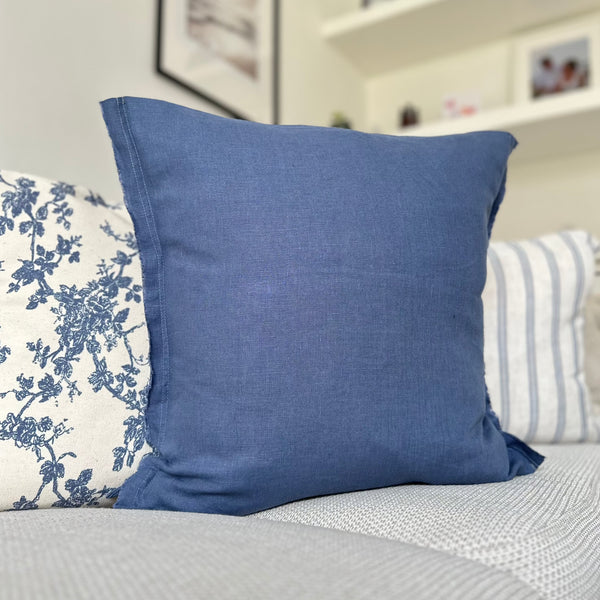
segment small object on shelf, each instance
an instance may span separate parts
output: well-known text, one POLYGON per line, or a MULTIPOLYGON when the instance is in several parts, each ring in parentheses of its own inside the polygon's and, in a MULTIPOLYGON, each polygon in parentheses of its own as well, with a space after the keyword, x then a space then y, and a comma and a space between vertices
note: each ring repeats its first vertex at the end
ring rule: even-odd
POLYGON ((420 116, 418 110, 414 106, 410 104, 406 104, 400 112, 399 125, 402 128, 413 126, 419 124, 420 120, 420 116))
POLYGON ((333 112, 331 123, 331 127, 341 128, 348 129, 352 129, 352 125, 350 121, 344 113, 340 111, 333 112))
POLYGON ((391 0, 361 0, 361 6, 363 9, 371 6, 374 4, 385 2, 389 2, 391 0))
POLYGON ((457 93, 447 94, 443 97, 442 104, 442 119, 450 119, 463 116, 467 116, 476 114, 480 111, 481 105, 481 98, 478 92, 470 91, 457 93))

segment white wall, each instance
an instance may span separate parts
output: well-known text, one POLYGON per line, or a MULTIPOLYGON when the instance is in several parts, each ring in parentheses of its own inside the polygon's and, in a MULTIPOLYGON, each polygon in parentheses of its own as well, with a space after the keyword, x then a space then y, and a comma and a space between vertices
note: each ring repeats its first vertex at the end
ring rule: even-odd
POLYGON ((583 229, 591 232, 600 239, 600 153, 588 153, 569 156, 564 158, 540 161, 509 166, 506 196, 495 223, 492 238, 498 240, 521 239, 563 229, 583 229))
POLYGON ((98 102, 114 95, 140 95, 160 98, 202 109, 213 109, 194 96, 154 73, 155 2, 148 0, 1 0, 0 5, 0 76, 2 80, 0 98, 0 168, 26 172, 86 185, 111 199, 122 198, 109 140, 105 131, 98 102))
MULTIPOLYGON (((111 199, 122 198, 108 137, 105 131, 98 102, 111 96, 134 95, 158 98, 217 113, 214 107, 155 73, 154 69, 156 1, 150 0, 0 0, 0 168, 26 172, 86 185, 111 199)), ((283 0, 282 13, 281 90, 283 122, 328 124, 332 111, 343 108, 359 126, 365 112, 361 82, 351 66, 323 44, 319 36, 319 0, 283 0)))
POLYGON ((320 0, 319 5, 321 15, 323 19, 335 17, 352 11, 357 10, 361 7, 362 0, 320 0))
POLYGON ((364 82, 357 70, 342 55, 321 39, 320 31, 325 3, 321 0, 282 0, 281 72, 282 123, 298 123, 314 125, 329 125, 334 111, 341 111, 349 117, 354 128, 362 129, 366 127, 366 98, 364 82))

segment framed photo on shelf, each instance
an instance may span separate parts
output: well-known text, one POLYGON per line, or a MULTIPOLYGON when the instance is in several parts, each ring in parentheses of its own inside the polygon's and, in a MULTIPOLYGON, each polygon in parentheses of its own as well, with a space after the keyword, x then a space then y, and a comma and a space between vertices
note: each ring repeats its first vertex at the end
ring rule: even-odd
POLYGON ((600 18, 576 21, 523 36, 515 42, 514 87, 514 102, 519 103, 529 103, 542 99, 594 88, 600 84, 600 18))
POLYGON ((277 123, 279 119, 278 85, 279 17, 279 0, 158 0, 156 59, 156 69, 162 75, 213 104, 228 116, 268 123, 277 123))

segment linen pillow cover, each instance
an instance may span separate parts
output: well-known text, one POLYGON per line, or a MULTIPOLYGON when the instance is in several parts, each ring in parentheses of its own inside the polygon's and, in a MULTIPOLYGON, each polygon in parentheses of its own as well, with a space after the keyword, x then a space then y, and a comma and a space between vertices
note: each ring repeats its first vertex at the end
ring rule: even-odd
POLYGON ((84 188, 8 171, 0 171, 0 509, 19 509, 111 505, 122 482, 135 470, 144 450, 145 430, 144 415, 150 379, 149 340, 143 311, 140 262, 130 219, 123 207, 109 207, 101 197, 84 188))
POLYGON ((155 452, 123 486, 116 507, 184 510, 242 515, 305 497, 420 481, 440 484, 500 481, 534 471, 543 458, 500 429, 494 414, 487 412, 483 362, 483 320, 481 294, 484 286, 489 229, 503 195, 507 158, 516 143, 510 134, 494 132, 426 139, 394 137, 306 126, 273 126, 221 118, 156 100, 121 98, 104 101, 103 112, 112 139, 126 201, 135 225, 144 271, 145 305, 152 346, 153 381, 147 414, 150 442, 155 452))
POLYGON ((491 402, 499 417, 503 428, 530 443, 600 441, 600 427, 592 412, 585 376, 584 335, 584 308, 592 291, 597 243, 587 232, 568 231, 516 243, 491 243, 489 250, 488 278, 483 295, 485 322, 485 354, 486 376, 491 402))

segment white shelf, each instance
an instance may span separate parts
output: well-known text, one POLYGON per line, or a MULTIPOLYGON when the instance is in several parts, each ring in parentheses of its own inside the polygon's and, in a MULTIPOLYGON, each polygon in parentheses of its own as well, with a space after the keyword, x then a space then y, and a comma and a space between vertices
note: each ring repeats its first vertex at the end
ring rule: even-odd
POLYGON ((338 48, 365 76, 371 76, 475 46, 485 44, 528 28, 600 8, 600 0, 394 0, 337 17, 326 22, 322 28, 322 37, 338 48))
POLYGON ((519 145, 512 156, 511 162, 522 162, 555 156, 566 155, 600 150, 600 91, 592 90, 573 91, 563 96, 543 98, 527 104, 503 107, 486 111, 480 114, 406 128, 393 133, 393 135, 435 136, 486 130, 501 130, 510 132, 519 140, 519 145))

